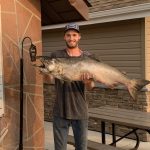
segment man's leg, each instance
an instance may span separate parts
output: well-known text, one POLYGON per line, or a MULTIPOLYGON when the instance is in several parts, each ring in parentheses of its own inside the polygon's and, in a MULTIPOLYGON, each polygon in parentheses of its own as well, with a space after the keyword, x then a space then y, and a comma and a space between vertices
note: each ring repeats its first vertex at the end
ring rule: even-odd
POLYGON ((64 118, 54 117, 53 124, 53 128, 54 140, 55 150, 66 150, 67 146, 67 138, 69 130, 69 124, 70 124, 69 120, 63 119, 64 118))
POLYGON ((76 150, 87 150, 87 138, 88 124, 88 120, 75 120, 71 121, 73 132, 74 133, 75 145, 76 150))

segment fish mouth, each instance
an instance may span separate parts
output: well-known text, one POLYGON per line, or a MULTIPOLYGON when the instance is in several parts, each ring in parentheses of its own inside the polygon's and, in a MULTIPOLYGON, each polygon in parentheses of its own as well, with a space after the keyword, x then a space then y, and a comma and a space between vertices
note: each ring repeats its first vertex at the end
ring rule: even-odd
POLYGON ((42 68, 45 68, 46 66, 43 64, 38 67, 42 68))
POLYGON ((39 65, 34 64, 33 66, 41 68, 46 68, 46 65, 44 63, 45 59, 50 58, 47 56, 36 56, 37 61, 39 59, 41 64, 39 65))
MULTIPOLYGON (((46 66, 45 66, 44 61, 42 61, 40 60, 40 64, 32 64, 34 67, 38 67, 38 68, 46 68, 46 66)), ((41 59, 41 58, 40 58, 41 59)))
POLYGON ((40 65, 33 64, 34 67, 42 68, 46 68, 44 64, 40 65))

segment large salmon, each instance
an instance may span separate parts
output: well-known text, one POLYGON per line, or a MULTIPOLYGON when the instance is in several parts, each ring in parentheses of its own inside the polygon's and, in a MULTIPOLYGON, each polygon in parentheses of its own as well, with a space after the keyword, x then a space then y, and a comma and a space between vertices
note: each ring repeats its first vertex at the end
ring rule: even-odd
POLYGON ((89 73, 93 75, 93 81, 99 82, 104 84, 105 85, 109 88, 113 88, 118 85, 121 84, 125 86, 128 90, 130 94, 134 100, 136 99, 136 95, 137 91, 141 90, 144 86, 150 83, 150 81, 142 79, 131 79, 129 78, 123 73, 117 69, 98 60, 87 56, 80 58, 80 57, 60 58, 53 58, 41 56, 37 57, 39 58, 42 64, 43 65, 38 66, 43 73, 50 74, 57 78, 61 80, 68 81, 80 81, 81 79, 81 75, 84 73, 89 73))

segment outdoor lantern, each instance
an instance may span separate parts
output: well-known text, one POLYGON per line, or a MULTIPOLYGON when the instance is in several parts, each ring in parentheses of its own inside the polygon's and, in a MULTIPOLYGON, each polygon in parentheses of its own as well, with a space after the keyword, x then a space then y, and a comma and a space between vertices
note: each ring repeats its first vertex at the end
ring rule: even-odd
POLYGON ((35 45, 31 43, 31 45, 29 49, 29 52, 32 63, 34 61, 36 61, 36 56, 37 52, 36 47, 35 45))

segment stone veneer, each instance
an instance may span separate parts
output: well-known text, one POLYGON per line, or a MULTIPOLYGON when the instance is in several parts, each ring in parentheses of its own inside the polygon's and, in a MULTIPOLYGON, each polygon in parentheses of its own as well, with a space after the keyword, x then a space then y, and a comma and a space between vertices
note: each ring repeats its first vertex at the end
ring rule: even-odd
MULTIPOLYGON (((27 36, 29 36, 37 47, 38 53, 40 55, 42 50, 41 37, 41 19, 40 4, 40 0, 0 0, 1 11, 2 21, 2 42, 4 71, 5 103, 5 111, 4 116, 1 120, 1 125, 4 121, 7 127, 8 131, 2 142, 0 144, 0 149, 7 150, 13 150, 18 149, 19 139, 19 115, 20 110, 19 106, 20 102, 19 79, 20 69, 19 60, 20 62, 21 45, 22 39, 27 36)), ((30 42, 27 38, 24 43, 24 105, 24 116, 23 143, 24 149, 39 149, 44 150, 44 123, 43 97, 43 81, 42 77, 32 66, 29 58, 29 54, 28 50, 29 48, 30 42)))
MULTIPOLYGON (((150 106, 150 101, 148 97, 150 97, 150 93, 148 92, 142 92, 138 93, 138 96, 137 101, 133 101, 128 92, 124 90, 113 90, 109 89, 95 88, 94 90, 90 91, 86 91, 86 95, 88 103, 90 108, 99 107, 104 105, 108 105, 112 107, 125 108, 123 109, 136 110, 146 112, 149 110, 150 106)), ((55 89, 53 85, 48 84, 44 84, 44 103, 45 108, 44 112, 45 120, 48 121, 52 121, 52 115, 54 102, 55 96, 55 89)), ((92 118, 89 118, 89 129, 92 130, 97 131, 101 131, 101 124, 100 120, 92 118)), ((140 136, 140 140, 145 141, 150 141, 150 136, 146 133, 144 131, 138 130, 138 132, 137 132, 140 136)), ((116 134, 119 135, 124 135, 129 129, 123 126, 117 126, 117 129, 116 134)), ((107 133, 111 133, 111 124, 107 123, 106 131, 107 133)), ((130 135, 129 138, 135 138, 135 136, 134 135, 130 135)))

